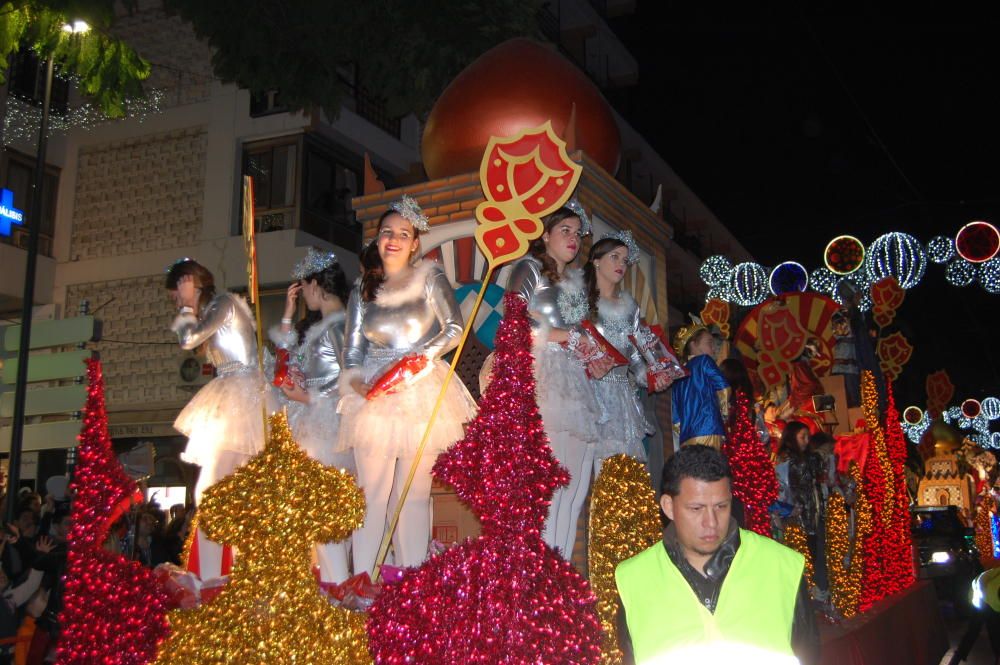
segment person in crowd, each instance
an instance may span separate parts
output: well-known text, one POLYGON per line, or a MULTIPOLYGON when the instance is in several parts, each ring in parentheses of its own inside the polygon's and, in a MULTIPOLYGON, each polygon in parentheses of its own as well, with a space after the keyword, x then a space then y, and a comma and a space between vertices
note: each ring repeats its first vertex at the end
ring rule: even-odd
POLYGON ((672 417, 680 445, 701 444, 720 448, 726 432, 724 424, 728 414, 730 388, 713 358, 715 347, 714 339, 709 329, 701 324, 694 323, 680 328, 674 338, 674 348, 685 363, 690 375, 675 382, 672 388, 672 417))
MULTIPOLYGON (((294 439, 308 454, 321 463, 355 473, 354 455, 350 450, 337 452, 340 419, 336 409, 343 351, 345 308, 349 293, 347 279, 333 252, 309 248, 306 257, 296 265, 292 272, 293 282, 287 290, 284 314, 280 326, 271 330, 272 341, 288 354, 289 374, 279 387, 288 403, 288 420, 294 439), (300 296, 305 303, 307 314, 297 325, 292 327, 300 296)), ((350 576, 348 542, 341 542, 318 545, 316 549, 322 582, 341 583, 350 576)))
MULTIPOLYGON (((201 467, 194 494, 196 503, 208 487, 231 473, 263 448, 265 438, 263 410, 271 411, 264 389, 264 380, 258 365, 254 319, 244 299, 228 292, 216 293, 213 274, 195 261, 186 258, 178 261, 167 270, 166 287, 179 311, 170 328, 177 334, 181 348, 191 351, 201 349, 215 368, 217 376, 191 399, 175 420, 174 427, 189 438, 182 459, 201 467)), ((197 568, 203 580, 221 575, 222 549, 199 532, 197 568)))
POLYGON ((647 452, 644 446, 645 437, 655 432, 655 428, 646 420, 637 393, 637 384, 645 386, 647 381, 646 366, 639 351, 629 337, 638 338, 641 318, 639 306, 631 295, 621 288, 627 269, 638 261, 639 250, 630 232, 625 231, 602 238, 591 247, 584 273, 588 295, 589 317, 601 335, 623 356, 629 359, 629 365, 616 367, 599 379, 591 379, 596 399, 603 413, 597 424, 599 438, 594 455, 594 477, 598 476, 604 459, 617 454, 627 454, 641 461, 647 460, 647 452))
POLYGON ((725 457, 716 448, 697 444, 684 446, 669 459, 663 469, 661 507, 669 522, 661 541, 617 566, 615 576, 624 615, 623 646, 634 654, 636 664, 660 662, 736 662, 759 654, 762 662, 777 663, 818 662, 819 643, 813 611, 804 582, 804 556, 774 541, 738 527, 731 517, 731 471, 725 457))
POLYGON ((349 295, 346 319, 343 370, 339 380, 341 420, 338 451, 353 448, 358 483, 366 495, 366 522, 352 537, 354 573, 373 570, 387 526, 387 517, 395 511, 412 464, 416 463, 415 475, 401 508, 398 524, 392 536, 395 565, 416 566, 426 558, 431 532, 430 495, 432 480, 431 469, 438 454, 464 435, 464 425, 476 412, 476 404, 460 380, 451 380, 422 454, 417 460, 417 452, 449 368, 440 358, 456 347, 463 330, 463 318, 452 287, 440 266, 432 261, 419 262, 420 235, 429 230, 429 221, 412 198, 407 196, 392 204, 378 221, 375 239, 361 253, 362 276, 349 295))
POLYGON ((776 471, 779 482, 779 500, 792 506, 792 514, 785 520, 800 524, 805 532, 816 572, 814 579, 820 589, 826 589, 825 558, 823 550, 824 514, 824 484, 827 472, 823 458, 810 445, 811 436, 809 428, 801 421, 790 421, 781 435, 776 471))
POLYGON ((546 434, 553 453, 570 474, 570 485, 555 489, 542 535, 546 543, 562 552, 566 558, 572 558, 577 532, 577 524, 588 490, 595 448, 600 437, 597 429, 602 413, 580 357, 589 340, 578 326, 588 314, 588 299, 582 272, 572 266, 581 248, 584 236, 591 233, 591 224, 582 206, 573 200, 544 218, 544 230, 540 238, 532 241, 527 255, 514 264, 507 286, 508 292, 517 294, 526 301, 534 332, 534 365, 537 398, 546 434))
POLYGON ((164 512, 153 505, 146 505, 139 511, 136 520, 133 558, 149 568, 154 568, 159 564, 171 561, 171 557, 165 546, 164 529, 164 512))

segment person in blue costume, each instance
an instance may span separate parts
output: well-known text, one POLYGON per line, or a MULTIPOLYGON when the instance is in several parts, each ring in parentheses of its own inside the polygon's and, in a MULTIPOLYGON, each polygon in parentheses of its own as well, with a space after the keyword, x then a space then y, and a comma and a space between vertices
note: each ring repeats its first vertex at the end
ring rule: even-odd
POLYGON ((672 387, 672 417, 675 429, 679 430, 678 440, 681 446, 693 444, 709 445, 717 449, 721 447, 726 432, 724 422, 728 409, 729 385, 713 359, 714 345, 711 331, 702 324, 693 324, 681 328, 674 337, 674 347, 681 359, 685 361, 690 375, 675 382, 672 387))

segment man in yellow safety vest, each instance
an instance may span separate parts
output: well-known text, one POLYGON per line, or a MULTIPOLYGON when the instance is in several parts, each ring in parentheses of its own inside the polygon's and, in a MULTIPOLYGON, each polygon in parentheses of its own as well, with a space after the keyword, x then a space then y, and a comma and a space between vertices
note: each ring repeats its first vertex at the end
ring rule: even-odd
POLYGON ((662 541, 617 566, 616 580, 623 607, 628 634, 637 665, 664 663, 756 662, 773 663, 818 662, 819 645, 814 613, 803 577, 804 561, 802 555, 770 539, 740 528, 731 514, 731 470, 722 452, 708 446, 690 445, 682 447, 667 463, 663 470, 661 508, 670 520, 662 541))

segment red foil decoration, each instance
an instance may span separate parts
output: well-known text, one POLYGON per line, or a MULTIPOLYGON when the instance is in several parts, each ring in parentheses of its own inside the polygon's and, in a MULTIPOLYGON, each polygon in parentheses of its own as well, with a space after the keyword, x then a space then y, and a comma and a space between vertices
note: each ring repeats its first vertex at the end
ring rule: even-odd
POLYGON ((768 537, 772 536, 768 509, 778 498, 778 483, 768 452, 761 442, 755 424, 749 398, 743 390, 736 393, 735 410, 730 420, 729 432, 722 449, 729 461, 733 476, 732 483, 733 495, 744 504, 745 528, 768 537))
POLYGON ((138 665, 152 661, 156 656, 158 643, 170 632, 165 617, 171 599, 150 570, 102 548, 111 524, 109 518, 116 507, 136 492, 136 484, 125 473, 113 452, 107 425, 104 396, 104 384, 100 362, 91 359, 87 363, 88 395, 77 452, 78 460, 71 486, 72 502, 72 526, 69 533, 63 609, 59 617, 62 632, 58 644, 58 663, 65 665, 138 665))
POLYGON ((600 662, 601 633, 594 596, 588 584, 571 565, 541 540, 541 531, 553 491, 568 482, 568 472, 555 459, 547 443, 535 397, 530 333, 525 302, 513 293, 505 295, 505 316, 497 333, 493 377, 480 402, 479 414, 468 426, 466 437, 440 456, 434 467, 434 477, 452 486, 460 498, 479 516, 483 534, 429 559, 421 567, 407 571, 399 583, 386 586, 368 613, 369 649, 376 663, 469 664, 550 665, 600 662))
POLYGON ((587 363, 585 369, 588 377, 598 379, 603 377, 615 367, 629 365, 628 359, 617 350, 598 330, 590 320, 583 320, 580 324, 603 355, 600 359, 587 363))
POLYGON ((393 393, 417 380, 430 370, 430 364, 428 358, 423 355, 407 355, 402 358, 378 378, 366 394, 366 399, 371 400, 387 394, 393 393))
POLYGON ((275 365, 272 383, 275 387, 279 387, 287 382, 289 373, 289 353, 287 349, 277 348, 275 356, 275 365))

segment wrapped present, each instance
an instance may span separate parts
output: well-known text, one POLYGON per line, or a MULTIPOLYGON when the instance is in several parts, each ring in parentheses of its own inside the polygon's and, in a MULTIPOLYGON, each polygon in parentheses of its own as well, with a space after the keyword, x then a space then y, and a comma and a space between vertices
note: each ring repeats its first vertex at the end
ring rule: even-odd
POLYGON ((647 369, 647 389, 649 393, 659 392, 666 389, 675 381, 688 375, 688 371, 683 366, 665 342, 662 328, 657 335, 658 326, 641 325, 635 335, 629 335, 629 339, 638 350, 646 363, 647 369))
POLYGON ((346 609, 358 611, 366 611, 371 605, 381 592, 381 585, 372 582, 367 572, 362 572, 340 583, 321 583, 320 587, 330 598, 332 602, 346 609))
POLYGON ((155 567, 153 571, 154 578, 161 584, 168 596, 172 608, 193 609, 201 604, 201 582, 195 574, 171 563, 164 563, 155 567))
POLYGON ((281 348, 277 348, 275 356, 275 360, 274 375, 271 383, 276 387, 280 387, 289 381, 289 353, 287 349, 281 348))
POLYGON ((402 358, 376 380, 366 395, 366 399, 371 400, 383 395, 390 394, 402 389, 418 380, 431 371, 433 367, 425 355, 407 355, 402 358))

